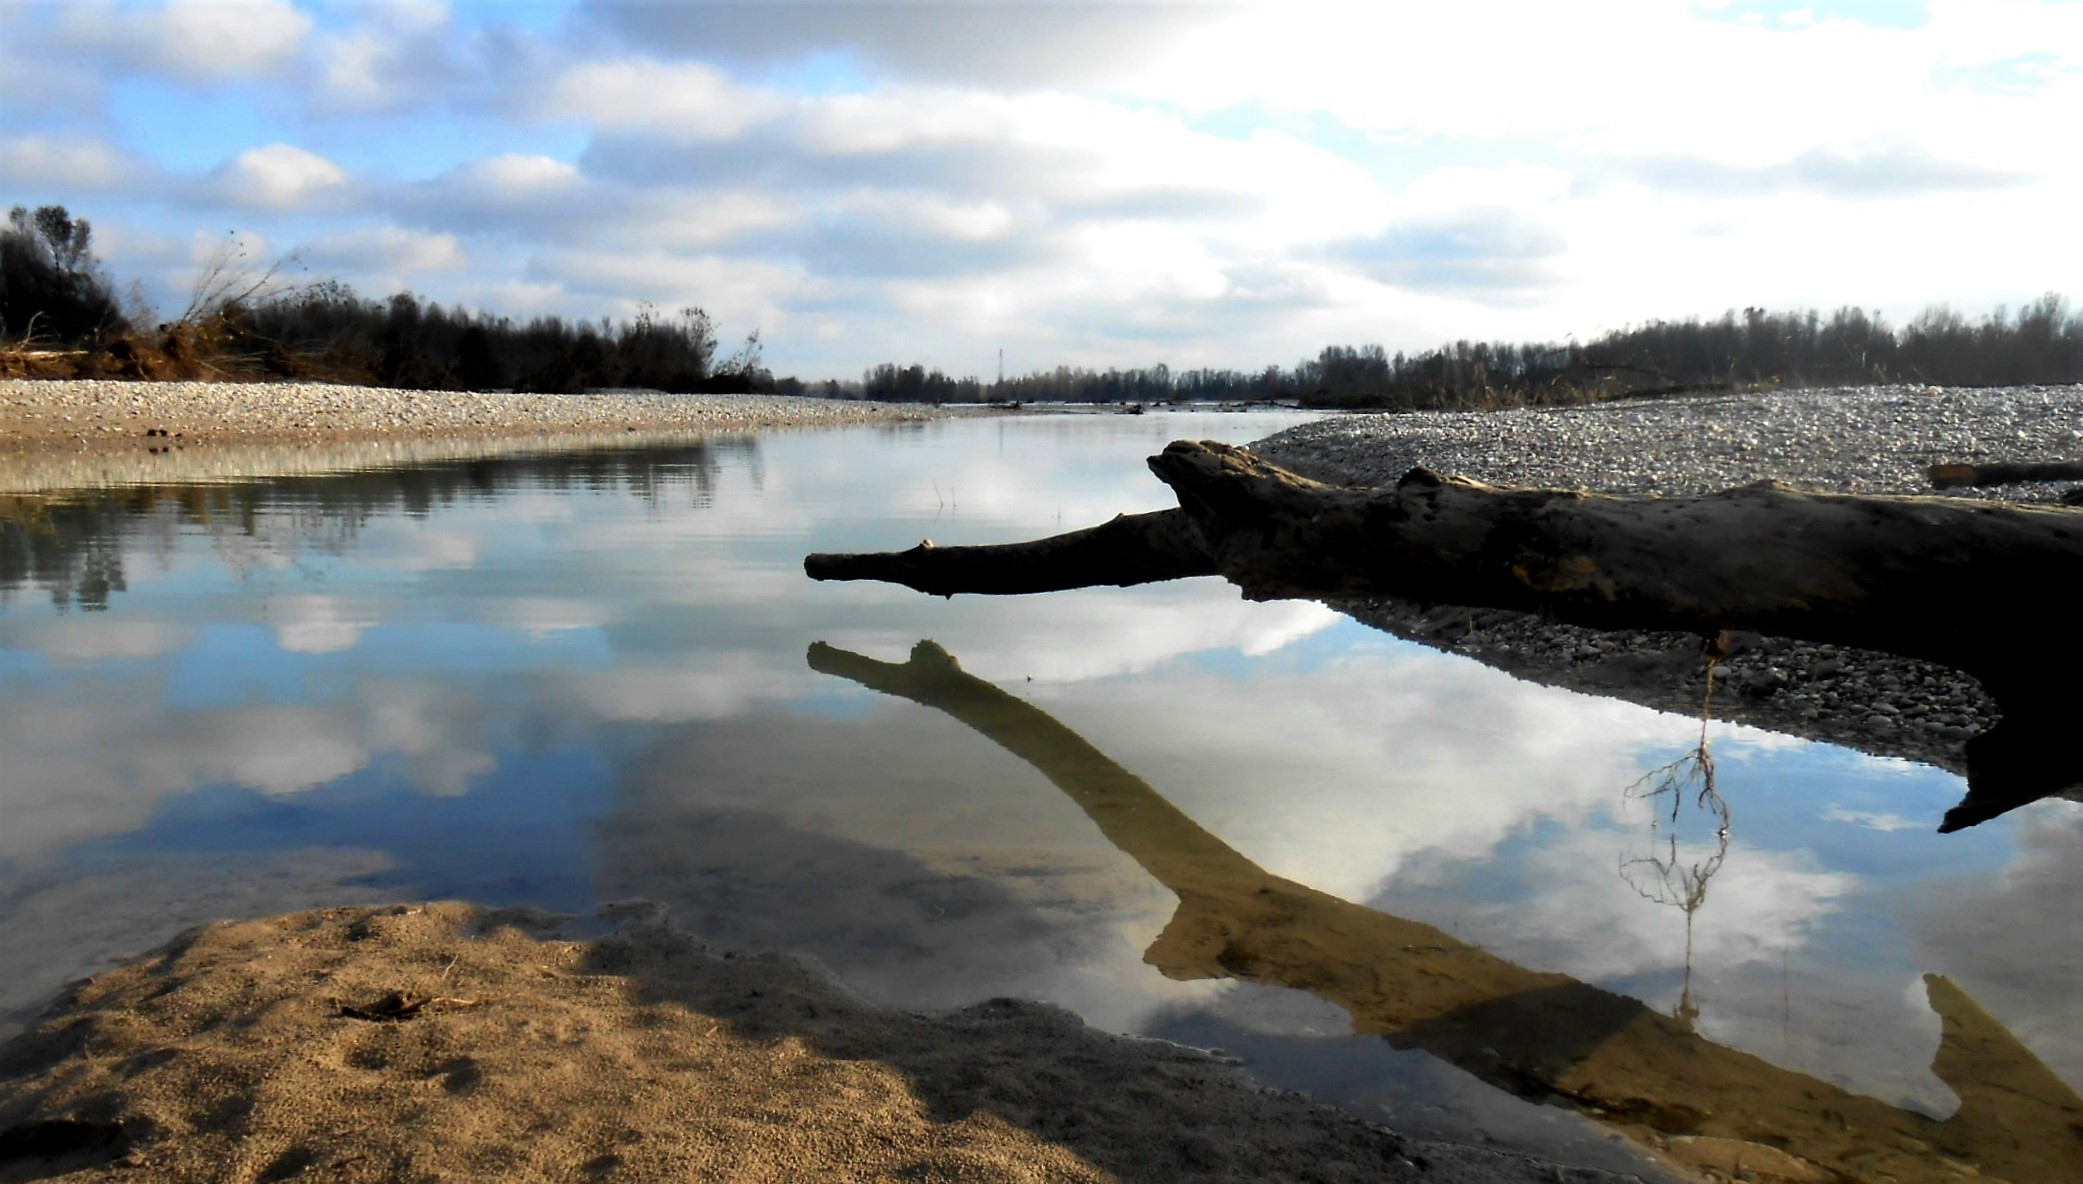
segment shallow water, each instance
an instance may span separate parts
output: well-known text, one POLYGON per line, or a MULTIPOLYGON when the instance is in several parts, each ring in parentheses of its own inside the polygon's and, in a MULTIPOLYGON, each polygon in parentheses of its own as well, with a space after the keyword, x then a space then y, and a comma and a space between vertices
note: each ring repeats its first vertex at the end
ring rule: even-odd
POLYGON ((1894 1137, 1975 1147, 1985 1127, 1951 1118, 1985 1070, 1933 1072, 1942 1021, 2027 1048, 2053 1076, 1986 1071, 1988 1089, 2030 1101, 2003 1124, 2033 1130, 2083 1078, 2083 808, 2050 800, 1955 836, 1931 832, 1963 787, 1953 775, 1717 724, 1705 733, 1722 811, 1700 797, 1700 722, 1521 683, 1468 661, 1408 645, 1308 603, 1248 604, 1218 580, 1024 598, 940 600, 873 584, 814 584, 800 574, 804 553, 1027 538, 1169 503, 1140 460, 1177 437, 1250 441, 1296 415, 1155 414, 974 419, 258 482, 142 488, 8 503, 0 533, 0 962, 1 1032, 66 981, 205 919, 354 901, 447 897, 575 910, 629 895, 655 899, 716 944, 808 952, 866 996, 911 1008, 944 1008, 1006 994, 1061 1003, 1100 1027, 1225 1048, 1263 1076, 1422 1133, 1489 1138, 1607 1167, 1629 1162, 1588 1120, 1510 1094, 1655 1100, 1652 1126, 1677 1134, 1728 1106, 1728 1088, 1660 1074, 1663 1062, 1719 1064, 1770 1097, 1747 1138, 1802 1146, 1804 1090, 1838 1091, 1894 1137), (1620 1078, 1580 1079, 1615 1049, 1639 1060, 1620 1078))

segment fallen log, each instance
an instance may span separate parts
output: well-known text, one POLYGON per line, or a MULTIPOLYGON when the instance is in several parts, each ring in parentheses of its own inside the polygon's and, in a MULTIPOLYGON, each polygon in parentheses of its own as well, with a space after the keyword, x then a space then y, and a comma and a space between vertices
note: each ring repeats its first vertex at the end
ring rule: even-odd
POLYGON ((2048 697, 2049 673, 2063 677, 2083 655, 2083 633, 2068 627, 2083 580, 2083 514, 2068 508, 1929 497, 1871 497, 1810 493, 1767 481, 1704 497, 1654 498, 1498 487, 1415 468, 1392 488, 1350 488, 1315 482, 1220 443, 1178 441, 1148 462, 1179 499, 1179 509, 1118 518, 1099 527, 1027 543, 806 557, 812 578, 881 580, 936 594, 1011 594, 1220 574, 1253 599, 1396 596, 1407 600, 1535 611, 1564 622, 1605 629, 1744 630, 1929 659, 1976 676, 2001 705, 2004 721, 1966 746, 1970 794, 1941 829, 1958 829, 2083 781, 2083 756, 2064 743, 2067 706, 2048 697))

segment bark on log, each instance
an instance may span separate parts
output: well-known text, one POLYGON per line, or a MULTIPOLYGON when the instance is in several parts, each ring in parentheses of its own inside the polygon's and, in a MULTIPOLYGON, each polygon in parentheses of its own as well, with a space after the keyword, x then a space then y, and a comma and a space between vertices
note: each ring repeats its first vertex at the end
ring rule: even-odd
POLYGON ((2063 743, 2067 704, 2047 701, 2048 673, 2064 679, 2083 655, 2083 633, 2068 627, 2083 580, 2083 515, 2072 509, 1929 497, 1868 497, 1807 493, 1767 481, 1704 497, 1657 498, 1506 488, 1414 470, 1392 488, 1349 488, 1318 483, 1220 443, 1177 441, 1148 463, 1179 499, 1180 509, 1118 518, 1099 527, 1029 543, 807 557, 812 578, 882 580, 937 594, 1011 594, 1220 574, 1253 599, 1388 595, 1423 602, 1529 610, 1591 628, 1684 630, 1710 635, 1732 628, 1935 660, 1978 677, 2003 706, 2004 723, 1967 744, 1971 796, 1941 829, 1956 829, 2083 781, 2083 756, 2063 743))

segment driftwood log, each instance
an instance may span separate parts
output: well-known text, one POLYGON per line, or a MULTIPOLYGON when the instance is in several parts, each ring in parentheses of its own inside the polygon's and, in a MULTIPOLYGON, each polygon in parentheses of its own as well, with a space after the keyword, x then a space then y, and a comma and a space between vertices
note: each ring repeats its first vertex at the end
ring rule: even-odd
POLYGON ((2003 721, 1966 744, 1969 798, 1947 816, 1942 830, 1959 829, 2083 781, 2083 755, 2064 742, 2070 713, 2061 687, 2083 656, 2074 610, 2083 587, 2083 514, 2071 509, 1931 497, 1870 497, 1808 493, 1767 481, 1701 497, 1631 497, 1499 487, 1416 468, 1391 488, 1349 488, 1312 481, 1223 443, 1178 441, 1148 462, 1179 499, 1179 509, 1119 517, 1100 526, 1032 542, 807 557, 804 569, 815 579, 892 581, 931 594, 1017 594, 1220 574, 1253 599, 1391 596, 1422 602, 1527 610, 1592 628, 1682 630, 1709 636, 1733 629, 1871 649, 1938 662, 1977 677, 2001 706, 2003 721))
POLYGON ((1926 995, 1942 1026, 1932 1070, 1961 1100, 1943 1121, 1855 1093, 1703 1038, 1684 1015, 1666 1016, 1633 999, 1569 977, 1525 968, 1429 925, 1341 899, 1265 871, 1042 709, 969 674, 940 645, 922 640, 903 664, 874 660, 819 642, 808 648, 809 667, 944 712, 1028 763, 1074 801, 1112 842, 1179 898, 1178 910, 1143 956, 1170 979, 1230 978, 1306 990, 1348 1011, 1355 1031, 1379 1035, 1399 1049, 1422 1049, 1512 1093, 1593 1114, 1699 1168, 1725 1167, 1728 1147, 1741 1148, 1758 1177, 1773 1180, 1884 1179, 1933 1184, 1961 1179, 1961 1160, 1988 1176, 2015 1181, 2076 1179, 2083 1170, 2083 1100, 1962 989, 1939 974, 1925 976, 1926 995))

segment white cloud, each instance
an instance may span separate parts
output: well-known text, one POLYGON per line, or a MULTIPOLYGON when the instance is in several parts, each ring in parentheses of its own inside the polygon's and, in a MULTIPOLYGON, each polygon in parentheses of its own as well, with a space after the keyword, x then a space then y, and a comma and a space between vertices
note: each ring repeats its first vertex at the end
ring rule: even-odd
MULTIPOLYGON (((1682 969, 1687 953, 1685 914, 1676 904, 1648 899, 1617 884, 1615 869, 1620 857, 1649 855, 1647 839, 1603 828, 1583 828, 1558 843, 1544 845, 1516 872, 1543 886, 1532 898, 1467 909, 1493 949, 1517 960, 1593 982, 1682 969)), ((1690 938, 1695 974, 1704 977, 1724 973, 1741 964, 1778 963, 1786 949, 1803 947, 1827 916, 1843 908, 1859 884, 1858 876, 1821 869, 1811 855, 1746 846, 1739 837, 1705 886, 1704 900, 1693 916, 1690 938)), ((1680 867, 1697 865, 1708 851, 1680 844, 1680 867)), ((1656 891, 1653 872, 1630 868, 1635 888, 1656 891)))
POLYGON ((505 194, 543 194, 565 192, 578 180, 578 172, 572 165, 546 156, 514 153, 509 153, 468 163, 457 170, 456 177, 461 184, 484 191, 505 194))
POLYGON ((300 48, 312 25, 312 19, 285 0, 171 0, 159 15, 163 59, 176 70, 205 77, 223 78, 278 69, 300 48))
POLYGON ((1891 812, 1857 811, 1840 806, 1834 806, 1820 816, 1823 821, 1845 823, 1883 832, 1930 829, 1932 823, 1927 819, 1919 819, 1891 812))
POLYGON ((266 605, 268 618, 273 622, 278 644, 285 651, 313 654, 331 653, 350 649, 358 642, 361 632, 376 623, 374 610, 337 596, 325 595, 301 595, 275 598, 266 605))
POLYGON ((346 172, 327 158, 286 143, 274 143, 243 152, 214 171, 213 179, 218 193, 233 204, 261 209, 290 210, 321 204, 341 194, 349 182, 346 172))
POLYGON ((103 141, 90 139, 61 139, 39 133, 0 140, 0 176, 6 176, 13 184, 59 187, 71 190, 92 190, 116 188, 148 172, 148 167, 129 154, 103 141))
POLYGON ((408 780, 422 792, 438 796, 458 796, 468 791, 476 778, 496 769, 498 761, 485 746, 486 725, 479 708, 470 696, 425 680, 377 679, 365 684, 360 691, 366 741, 374 752, 403 756, 408 780))
POLYGON ((562 678, 573 706, 594 720, 660 722, 727 719, 743 715, 756 705, 800 697, 811 676, 808 672, 775 669, 755 654, 743 653, 684 655, 670 667, 622 667, 610 672, 574 674, 562 678))
POLYGON ((184 626, 138 619, 105 619, 90 617, 65 617, 43 622, 11 639, 11 644, 72 662, 93 662, 105 660, 153 657, 174 652, 187 643, 192 632, 184 626))
POLYGON ((544 100, 543 112, 554 118, 579 119, 597 128, 640 128, 677 139, 729 139, 781 112, 789 105, 782 95, 732 84, 720 71, 697 63, 670 64, 640 60, 591 62, 569 69, 551 85, 544 100))
POLYGON ((399 571, 426 572, 449 570, 466 570, 475 567, 485 541, 476 533, 465 529, 426 527, 418 529, 397 529, 394 536, 385 540, 383 565, 399 571))
POLYGON ((486 616, 492 621, 539 639, 563 633, 600 627, 608 623, 612 616, 605 605, 597 601, 570 597, 548 597, 522 596, 503 598, 486 607, 486 616))
POLYGON ((323 102, 338 109, 380 111, 407 106, 453 82, 455 71, 445 51, 445 36, 449 32, 450 12, 446 4, 420 0, 390 0, 357 9, 364 23, 343 32, 323 34, 314 39, 313 55, 320 64, 319 93, 323 102))
POLYGON ((302 49, 315 22, 288 0, 173 0, 150 9, 93 2, 66 6, 60 21, 60 37, 84 52, 114 52, 134 64, 200 84, 218 84, 277 73, 290 65, 302 49))
POLYGON ((799 201, 791 195, 746 188, 689 193, 647 192, 632 201, 626 220, 617 227, 631 243, 647 241, 667 247, 694 248, 718 246, 757 232, 773 230, 798 222, 805 216, 799 201))
POLYGON ((568 251, 551 250, 537 255, 530 278, 555 283, 566 292, 591 293, 627 316, 640 301, 671 309, 690 304, 700 306, 724 324, 759 326, 772 333, 787 323, 789 300, 816 285, 800 266, 708 254, 691 256, 594 250, 568 251))
MULTIPOLYGON (((1001 346, 1032 363, 1264 366, 1338 342, 1423 350, 1453 338, 1544 339, 1749 304, 1879 307, 1896 321, 1939 299, 1973 310, 2033 297, 2083 270, 2083 248, 2054 235, 2083 192, 2083 158, 2060 151, 2083 100, 2083 22, 2073 4, 1939 0, 1910 28, 1876 28, 1823 7, 1745 23, 1709 6, 1618 0, 1563 6, 1484 0, 1445 6, 1244 3, 1211 5, 667 5, 590 0, 567 12, 452 11, 430 0, 340 5, 314 17, 284 2, 0 8, 0 90, 17 97, 0 166, 34 188, 121 192, 139 231, 184 238, 209 207, 324 256, 363 288, 414 287, 441 301, 482 300, 512 314, 622 315, 637 298, 693 300, 767 336, 770 364, 815 378, 893 359, 973 372, 1001 346), (199 105, 179 136, 94 99, 162 76, 245 89, 246 117, 199 105), (398 145, 376 166, 331 145, 383 138, 398 145), (173 162, 230 157, 212 176, 173 162)), ((194 99, 162 86, 159 107, 194 99)))
POLYGON ((165 714, 155 684, 110 686, 90 702, 61 699, 15 703, 0 720, 0 745, 8 753, 7 776, 0 779, 0 807, 9 821, 0 831, 0 859, 45 853, 89 838, 135 830, 161 801, 206 785, 225 783, 277 795, 299 792, 357 770, 368 757, 350 713, 327 708, 275 706, 165 714))
MULTIPOLYGON (((307 264, 330 270, 349 270, 401 279, 420 272, 453 270, 466 264, 466 258, 455 235, 418 232, 385 225, 327 235, 316 241, 305 257, 307 264)), ((386 290, 411 287, 406 283, 385 284, 386 290)))

